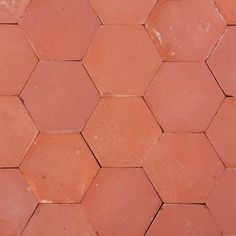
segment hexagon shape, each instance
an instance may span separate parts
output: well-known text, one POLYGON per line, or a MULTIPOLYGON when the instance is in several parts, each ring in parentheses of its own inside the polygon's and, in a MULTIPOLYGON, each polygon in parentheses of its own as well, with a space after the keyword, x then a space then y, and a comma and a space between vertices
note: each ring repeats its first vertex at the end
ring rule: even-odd
POLYGON ((20 167, 22 173, 41 203, 79 203, 87 190, 91 182, 98 172, 99 167, 93 156, 80 134, 40 134, 37 138, 20 167))
POLYGON ((209 208, 216 222, 220 228, 224 236, 225 235, 234 235, 236 231, 235 219, 236 217, 236 201, 235 203, 236 195, 235 187, 236 181, 236 170, 232 169, 227 169, 217 185, 209 197, 207 201, 207 205, 209 208))
POLYGON ((18 170, 14 169, 0 169, 0 180, 1 184, 0 193, 0 223, 1 235, 7 236, 16 235, 20 235, 23 229, 27 222, 37 205, 37 202, 30 190, 24 181, 21 175, 18 170))
POLYGON ((103 167, 140 167, 146 159, 148 154, 150 153, 161 133, 161 130, 144 102, 141 98, 134 97, 134 98, 102 98, 99 103, 83 131, 83 135, 98 160, 103 167))
POLYGON ((40 62, 34 71, 29 81, 21 94, 21 98, 23 99, 24 103, 32 116, 39 130, 43 132, 58 132, 81 131, 97 103, 99 99, 99 94, 80 62, 40 62))
POLYGON ((224 96, 211 73, 205 64, 206 63, 192 62, 171 62, 167 63, 164 63, 158 73, 156 78, 150 86, 145 95, 145 99, 150 107, 150 108, 162 127, 167 132, 205 132, 209 124, 220 105, 223 100, 224 96))
MULTIPOLYGON (((1 57, 0 70, 0 95, 18 95, 29 78, 30 75, 34 68, 37 63, 37 58, 31 48, 24 36, 20 31, 18 25, 0 25, 0 53, 1 57), (17 46, 15 45, 17 41, 17 46)), ((0 8, 1 10, 1 3, 0 8)))
POLYGON ((226 167, 231 168, 235 168, 236 166, 236 149, 235 145, 236 135, 236 99, 234 98, 227 98, 223 103, 211 124, 206 133, 212 144, 222 160, 226 166, 226 167))
POLYGON ((218 44, 212 53, 207 62, 212 71, 220 85, 224 91, 226 95, 232 96, 236 96, 236 83, 235 76, 236 70, 235 66, 236 54, 236 49, 234 45, 235 44, 236 36, 236 27, 227 27, 227 28, 223 36, 218 43, 218 44))
POLYGON ((10 97, 1 97, 0 100, 0 147, 1 145, 0 154, 0 167, 18 167, 34 140, 37 134, 37 130, 34 124, 21 102, 17 97, 12 96, 10 97))
POLYGON ((91 3, 99 17, 104 24, 144 24, 150 13, 157 1, 158 0, 148 0, 142 1, 144 0, 128 0, 130 1, 124 0, 119 0, 121 1, 113 0, 91 0, 91 3))
POLYGON ((166 203, 204 203, 212 189, 214 188, 216 182, 223 172, 224 171, 224 167, 214 150, 208 141, 204 134, 196 134, 186 133, 182 134, 178 133, 171 133, 169 134, 163 134, 144 166, 144 168, 152 183, 162 199, 166 203))
POLYGON ((187 204, 187 205, 183 204, 179 205, 168 205, 164 204, 148 231, 146 236, 158 236, 156 235, 170 236, 174 235, 189 236, 221 236, 220 232, 208 210, 205 206, 201 205, 191 205, 187 204))
POLYGON ((221 13, 224 17, 228 25, 229 24, 236 24, 236 5, 234 0, 215 0, 216 3, 219 8, 221 13))
POLYGON ((36 53, 41 60, 78 60, 83 57, 97 30, 100 24, 100 23, 91 6, 88 0, 39 0, 41 1, 32 0, 29 5, 20 23, 21 26, 26 36, 30 42, 36 53))
POLYGON ((98 31, 93 42, 87 52, 83 61, 94 82, 103 96, 116 95, 138 95, 142 96, 151 80, 153 79, 162 61, 162 60, 151 40, 143 26, 133 25, 118 25, 108 26, 106 25, 101 27, 98 31))
POLYGON ((0 23, 18 23, 20 19, 23 14, 25 9, 29 3, 31 1, 29 0, 4 0, 0 2, 0 23))
POLYGON ((159 0, 146 24, 146 26, 153 40, 165 61, 202 61, 206 59, 220 37, 223 33, 225 28, 225 23, 223 18, 216 7, 213 0, 185 0, 179 1, 159 0))
POLYGON ((34 214, 27 225, 22 235, 23 236, 42 235, 46 236, 59 235, 67 235, 74 236, 79 235, 98 236, 95 230, 86 216, 83 210, 79 204, 40 204, 36 210, 34 214))
POLYGON ((102 168, 98 174, 91 187, 82 202, 82 204, 87 212, 90 219, 98 231, 99 235, 108 236, 113 235, 116 231, 116 235, 125 236, 127 235, 132 236, 143 236, 145 232, 159 208, 160 208, 161 202, 158 196, 141 168, 102 168))

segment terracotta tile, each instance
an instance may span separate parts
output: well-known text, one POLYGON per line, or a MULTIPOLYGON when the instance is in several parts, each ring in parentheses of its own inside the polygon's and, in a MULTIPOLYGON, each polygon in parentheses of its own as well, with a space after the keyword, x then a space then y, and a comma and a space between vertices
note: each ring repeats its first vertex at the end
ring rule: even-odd
POLYGON ((23 101, 33 118, 40 131, 47 132, 58 132, 81 131, 97 103, 99 99, 99 95, 88 75, 80 62, 40 62, 34 71, 29 82, 28 82, 21 95, 23 101))
POLYGON ((224 91, 227 95, 236 96, 236 83, 235 79, 236 69, 235 65, 236 57, 236 47, 234 46, 236 39, 236 27, 227 27, 226 31, 213 52, 207 62, 214 74, 220 85, 224 91))
POLYGON ((102 168, 99 173, 85 197, 82 203, 86 210, 90 219, 98 231, 99 235, 106 236, 114 235, 119 236, 143 236, 147 228, 158 209, 159 209, 161 202, 144 173, 142 169, 136 168, 102 168))
POLYGON ((162 60, 146 31, 143 26, 131 25, 114 25, 112 26, 102 26, 97 33, 95 38, 88 51, 83 61, 94 82, 103 96, 112 95, 143 95, 144 91, 146 90, 147 86, 154 77, 162 61, 162 60))
POLYGON ((23 179, 18 170, 8 169, 0 169, 0 181, 1 185, 0 192, 0 236, 15 236, 20 235, 24 227, 37 205, 37 201, 33 196, 30 189, 27 186, 23 179))
POLYGON ((83 131, 83 134, 86 140, 98 159, 100 163, 103 167, 137 167, 141 166, 154 146, 161 133, 161 130, 151 114, 143 100, 140 98, 104 98, 106 99, 101 99, 99 103, 83 131))
POLYGON ((236 99, 232 98, 227 98, 222 105, 207 131, 207 135, 209 138, 216 151, 220 156, 222 160, 227 167, 236 167, 236 148, 235 144, 236 136, 236 99))
POLYGON ((81 208, 80 204, 40 204, 27 226, 22 235, 23 236, 50 236, 54 235, 59 236, 79 236, 77 235, 86 236, 98 236, 98 235, 81 208))
POLYGON ((59 203, 67 203, 80 202, 91 182, 96 175, 99 167, 80 134, 40 134, 37 138, 20 167, 21 172, 28 182, 35 194, 42 203, 48 203, 52 202, 59 203))
POLYGON ((145 164, 144 168, 152 183, 162 199, 166 203, 204 203, 207 197, 224 170, 224 168, 217 155, 214 151, 204 134, 179 134, 163 134, 152 153, 145 164))
POLYGON ((151 12, 157 1, 157 0, 119 0, 120 1, 114 0, 91 0, 91 4, 92 4, 101 20, 104 24, 142 24, 144 23, 151 12))
POLYGON ((28 4, 29 4, 30 0, 1 0, 0 3, 0 23, 17 23, 20 19, 24 11, 28 4))
POLYGON ((224 17, 227 23, 230 24, 236 24, 236 7, 235 0, 215 0, 216 3, 219 8, 221 13, 224 17))
POLYGON ((1 96, 0 99, 0 148, 1 146, 0 153, 0 167, 18 167, 36 136, 37 134, 37 130, 27 112, 19 99, 19 98, 13 96, 9 97, 5 97, 1 96))
POLYGON ((214 0, 185 0, 179 1, 159 0, 146 24, 146 26, 151 35, 152 39, 159 49, 165 61, 201 61, 206 59, 217 41, 224 31, 225 23, 223 18, 214 4, 214 0))
POLYGON ((156 235, 165 236, 171 236, 175 235, 188 236, 221 236, 220 232, 217 227, 208 210, 205 206, 199 205, 186 205, 183 204, 179 205, 164 205, 158 214, 151 226, 146 236, 158 236, 156 235))
POLYGON ((91 6, 88 0, 39 0, 32 0, 29 5, 20 23, 23 30, 40 59, 47 60, 76 60, 81 59, 93 38, 100 24, 100 23, 91 6))
MULTIPOLYGON (((17 95, 19 94, 34 68, 37 62, 37 59, 35 55, 30 46, 26 40, 24 36, 20 31, 17 25, 0 25, 0 55, 1 59, 0 68, 0 95, 17 95)), ((0 3, 0 15, 1 13, 1 1, 0 3)))
POLYGON ((170 132, 204 132, 220 105, 224 97, 224 96, 212 75, 204 63, 194 62, 168 62, 163 64, 156 78, 147 91, 145 98, 155 116, 158 120, 165 131, 170 132))
POLYGON ((212 193, 207 201, 207 205, 209 208, 216 222, 219 226, 225 236, 231 236, 235 235, 236 231, 236 226, 235 222, 236 216, 236 200, 235 202, 236 196, 235 186, 236 184, 236 170, 234 169, 231 170, 227 169, 218 184, 212 193))

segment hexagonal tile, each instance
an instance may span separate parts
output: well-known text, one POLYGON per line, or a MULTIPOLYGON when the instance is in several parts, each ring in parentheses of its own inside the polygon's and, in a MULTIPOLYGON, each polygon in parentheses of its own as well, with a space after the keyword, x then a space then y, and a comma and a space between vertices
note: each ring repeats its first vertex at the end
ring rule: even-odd
POLYGON ((19 98, 11 96, 12 97, 0 97, 0 147, 1 145, 0 154, 0 167, 18 167, 23 158, 30 147, 37 134, 37 130, 33 122, 19 99, 19 98))
MULTIPOLYGON (((34 68, 37 63, 37 59, 35 55, 30 46, 26 40, 24 36, 20 31, 17 25, 0 25, 0 55, 1 59, 0 68, 0 95, 18 95, 22 89, 29 77, 34 68)), ((0 5, 1 8, 1 2, 0 5)))
POLYGON ((236 216, 236 200, 235 202, 236 196, 235 186, 236 184, 236 170, 234 169, 230 169, 226 170, 216 187, 209 197, 207 201, 207 205, 209 208, 212 214, 223 233, 223 235, 229 236, 231 235, 233 236, 236 232, 236 226, 235 222, 236 216))
POLYGON ((27 186, 18 170, 8 169, 0 169, 0 181, 1 185, 0 192, 0 234, 3 236, 11 236, 20 235, 24 227, 37 205, 37 201, 33 196, 30 189, 27 186))
POLYGON ((222 88, 226 94, 232 96, 236 96, 236 82, 235 77, 236 69, 235 65, 236 55, 236 49, 235 45, 236 37, 236 27, 227 27, 227 28, 223 36, 209 58, 207 62, 216 78, 222 88))
POLYGON ((161 133, 161 130, 144 102, 141 98, 134 97, 134 98, 102 98, 99 103, 83 131, 83 134, 90 147, 93 151, 103 167, 138 167, 142 165, 155 144, 161 133))
POLYGON ((40 131, 45 132, 58 132, 81 131, 83 127, 97 103, 99 99, 99 95, 88 75, 80 62, 40 62, 34 71, 29 81, 26 85, 21 95, 23 101, 33 118, 40 131))
POLYGON ((37 138, 20 167, 21 172, 28 182, 35 194, 42 203, 54 202, 57 203, 69 203, 80 202, 91 182, 96 175, 99 167, 93 156, 80 134, 40 134, 37 138))
POLYGON ((57 236, 61 235, 78 236, 78 235, 85 236, 98 236, 98 235, 86 216, 83 210, 79 204, 40 204, 36 210, 34 214, 27 225, 27 226, 22 235, 23 236, 48 236, 57 235, 57 236))
POLYGON ((236 99, 234 98, 227 98, 223 103, 214 119, 211 124, 206 133, 210 140, 216 151, 220 156, 222 160, 227 167, 235 168, 236 166, 236 149, 235 145, 236 135, 236 99))
POLYGON ((224 96, 209 70, 204 63, 192 62, 170 62, 168 63, 164 63, 155 79, 147 91, 145 98, 153 113, 165 131, 170 132, 204 132, 220 105, 224 97, 224 96))
POLYGON ((236 24, 236 7, 235 0, 215 0, 216 3, 219 8, 221 13, 224 17, 227 23, 230 24, 236 24))
POLYGON ((155 7, 151 15, 146 24, 146 26, 154 42, 159 49, 165 61, 200 61, 205 60, 224 31, 225 27, 225 23, 223 18, 216 7, 213 0, 186 0, 178 1, 160 0, 155 7))
POLYGON ((24 11, 28 4, 29 4, 30 0, 1 0, 0 3, 0 23, 18 23, 24 11))
POLYGON ((205 206, 199 205, 186 205, 182 204, 180 205, 163 205, 163 206, 155 219, 146 235, 147 236, 158 236, 156 235, 169 236, 177 235, 186 236, 222 236, 208 210, 205 206))
POLYGON ((87 52, 83 61, 94 82, 103 96, 110 95, 143 95, 148 85, 155 75, 162 61, 162 60, 151 40, 143 26, 133 25, 114 25, 112 26, 103 26, 99 29, 93 42, 87 52))
POLYGON ((157 1, 158 0, 128 0, 130 1, 124 0, 91 0, 91 4, 92 4, 96 12, 104 24, 141 24, 145 23, 146 20, 157 1))
POLYGON ((93 38, 100 24, 100 23, 91 6, 88 0, 39 0, 41 1, 32 0, 29 5, 20 23, 23 30, 40 59, 45 60, 78 60, 82 58, 93 38))
POLYGON ((183 134, 163 134, 152 153, 145 164, 144 168, 151 181, 162 199, 166 203, 204 203, 211 190, 212 190, 217 180, 224 171, 224 167, 214 150, 208 141, 204 134, 193 134, 187 133, 183 134))
POLYGON ((83 200, 82 204, 85 208, 89 217, 100 235, 107 236, 114 235, 125 236, 143 236, 148 226, 158 210, 161 204, 161 202, 142 169, 136 168, 102 168, 97 176, 88 192, 83 200))

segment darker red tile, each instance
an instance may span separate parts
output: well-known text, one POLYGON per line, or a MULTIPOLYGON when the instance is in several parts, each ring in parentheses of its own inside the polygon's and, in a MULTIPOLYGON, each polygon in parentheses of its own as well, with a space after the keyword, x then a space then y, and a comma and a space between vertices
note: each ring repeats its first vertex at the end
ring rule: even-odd
POLYGON ((91 0, 91 4, 92 4, 101 20, 104 24, 141 24, 145 23, 146 20, 157 1, 157 0, 144 0, 139 1, 135 0, 118 0, 120 1, 114 0, 91 0))
POLYGON ((0 153, 0 167, 18 167, 32 143, 35 138, 37 134, 37 130, 34 124, 21 102, 19 98, 13 96, 7 97, 2 96, 0 99, 0 148, 1 146, 0 153))
POLYGON ((27 186, 23 179, 18 170, 8 169, 0 169, 0 181, 1 185, 0 192, 0 236, 13 236, 20 235, 24 227, 37 205, 37 201, 33 196, 30 189, 27 186))
POLYGON ((224 97, 224 96, 212 75, 204 63, 192 62, 169 62, 163 64, 156 78, 147 91, 145 98, 155 116, 165 131, 170 132, 204 132, 220 105, 224 97))
POLYGON ((148 154, 150 153, 161 133, 161 130, 143 100, 135 97, 135 98, 102 98, 99 103, 83 131, 83 135, 103 167, 140 167, 146 159, 148 154))
POLYGON ((22 235, 23 236, 50 236, 54 235, 59 236, 67 235, 70 236, 98 236, 98 235, 86 216, 84 212, 78 204, 40 204, 27 226, 22 235))
POLYGON ((223 18, 214 4, 214 0, 185 0, 179 1, 159 0, 146 24, 146 26, 151 35, 152 39, 159 49, 165 61, 204 61, 210 53, 217 41, 224 31, 225 23, 223 18))
POLYGON ((211 190, 212 190, 217 180, 224 171, 224 167, 210 144, 204 134, 179 134, 163 134, 144 166, 144 168, 152 183, 162 199, 166 203, 204 203, 211 190))
POLYGON ((235 78, 236 70, 235 64, 236 58, 236 49, 235 45, 236 37, 236 27, 227 27, 227 28, 223 36, 214 50, 211 55, 207 62, 219 83, 222 88, 227 95, 236 96, 236 82, 235 78))
POLYGON ((99 95, 92 82, 80 62, 40 62, 37 66, 29 81, 21 94, 23 101, 33 118, 40 131, 45 132, 58 132, 81 131, 97 103, 99 99, 99 95))
POLYGON ((93 179, 96 175, 99 167, 89 149, 80 134, 40 134, 37 138, 20 167, 21 172, 31 186, 32 190, 42 203, 48 203, 52 202, 59 203, 67 203, 80 202, 93 179))
MULTIPOLYGON (((0 68, 0 95, 18 95, 27 81, 37 62, 37 59, 35 55, 30 46, 26 40, 24 36, 16 25, 0 25, 0 55, 1 59, 0 68)), ((1 18, 1 1, 0 3, 0 20, 1 18)))
POLYGON ((227 23, 230 24, 236 24, 236 7, 235 0, 215 0, 216 3, 219 8, 219 9, 221 13, 224 17, 227 23))
POLYGON ((162 60, 146 31, 143 26, 131 25, 114 25, 112 26, 102 26, 97 33, 95 38, 88 51, 83 61, 94 82, 103 96, 112 95, 143 95, 148 85, 155 75, 162 61, 162 60))
POLYGON ((88 0, 39 0, 32 0, 23 17, 20 23, 23 30, 40 59, 47 60, 78 60, 82 58, 91 42, 100 23, 91 6, 88 0))
POLYGON ((180 204, 182 205, 164 205, 156 217, 149 230, 145 236, 171 236, 175 235, 188 236, 221 236, 220 232, 208 210, 205 206, 199 205, 186 205, 180 204))
POLYGON ((236 99, 232 98, 227 98, 223 103, 211 124, 207 131, 207 135, 215 149, 220 156, 222 160, 227 167, 236 167, 236 148, 235 144, 236 136, 236 99))
POLYGON ((86 210, 89 217, 100 235, 105 236, 117 235, 122 236, 143 236, 151 221, 160 206, 161 202, 144 173, 142 169, 136 168, 103 168, 99 173, 85 197, 82 203, 86 210))

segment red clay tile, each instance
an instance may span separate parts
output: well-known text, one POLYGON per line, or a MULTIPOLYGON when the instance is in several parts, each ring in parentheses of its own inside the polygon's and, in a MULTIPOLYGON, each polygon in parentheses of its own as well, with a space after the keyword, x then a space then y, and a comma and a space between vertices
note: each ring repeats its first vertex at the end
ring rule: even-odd
POLYGON ((224 236, 234 236, 236 233, 236 226, 235 222, 236 216, 236 188, 235 190, 236 182, 236 169, 231 169, 233 170, 227 169, 219 182, 207 201, 207 205, 209 208, 216 222, 219 226, 222 231, 224 236))
POLYGON ((100 163, 103 167, 137 167, 142 166, 143 163, 155 144, 161 133, 161 130, 142 99, 134 97, 134 98, 102 98, 99 103, 83 131, 83 134, 86 140, 98 159, 100 163))
POLYGON ((19 98, 12 96, 10 97, 0 97, 0 145, 1 149, 0 150, 0 167, 18 167, 36 136, 37 134, 37 130, 34 124, 21 102, 19 98))
POLYGON ((235 168, 236 166, 236 148, 235 144, 236 136, 236 99, 232 98, 227 98, 223 103, 218 112, 207 131, 207 135, 209 138, 216 151, 219 155, 226 166, 235 168))
POLYGON ((106 236, 116 235, 117 236, 143 236, 147 228, 160 206, 161 202, 142 169, 136 168, 102 168, 99 173, 85 197, 82 203, 88 213, 90 219, 98 231, 99 235, 106 236))
MULTIPOLYGON (((0 3, 0 23, 18 23, 27 5, 29 4, 30 0, 1 0, 0 3)), ((0 44, 1 46, 1 42, 0 44)))
POLYGON ((18 236, 22 231, 24 227, 37 205, 37 201, 33 196, 30 189, 27 186, 23 179, 18 170, 8 169, 0 169, 0 181, 1 185, 0 192, 0 236, 18 236))
POLYGON ((235 0, 215 0, 216 3, 219 8, 221 13, 224 17, 228 25, 229 24, 236 24, 236 5, 235 0))
POLYGON ((225 23, 223 18, 214 4, 214 0, 185 0, 179 1, 159 0, 146 24, 146 26, 151 35, 152 39, 159 49, 165 61, 200 61, 205 60, 210 53, 215 44, 224 31, 225 23))
POLYGON ((119 0, 120 1, 114 0, 90 0, 97 13, 101 20, 104 24, 141 24, 145 23, 146 20, 157 1, 157 0, 119 0))
MULTIPOLYGON (((16 25, 0 25, 0 55, 1 59, 0 68, 0 95, 18 95, 27 81, 37 62, 37 59, 35 55, 30 46, 26 40, 24 36, 16 25)), ((0 10, 1 8, 1 1, 0 3, 0 10)))
POLYGON ((204 132, 209 124, 215 113, 219 107, 224 97, 214 78, 204 63, 194 62, 168 62, 163 64, 156 78, 147 91, 145 98, 155 116, 158 120, 165 131, 170 132, 204 132))
POLYGON ((103 26, 99 29, 93 42, 88 50, 83 62, 100 92, 103 96, 110 95, 142 95, 150 82, 154 77, 162 61, 160 56, 143 26, 133 25, 115 25, 111 26, 103 26))
POLYGON ((207 62, 214 74, 220 85, 226 94, 229 95, 236 96, 236 79, 235 81, 236 69, 235 65, 236 57, 236 49, 235 45, 236 37, 236 27, 227 27, 226 31, 213 52, 207 62))
POLYGON ((83 210, 79 204, 40 204, 38 208, 37 208, 35 212, 23 233, 22 236, 65 236, 98 236, 98 235, 86 216, 83 210))
POLYGON ((158 214, 151 226, 146 236, 171 236, 175 235, 184 236, 221 236, 220 232, 217 227, 213 219, 208 210, 205 206, 199 205, 186 205, 180 204, 182 205, 164 205, 158 214))
POLYGON ((82 58, 91 42, 100 23, 91 6, 88 0, 39 0, 32 0, 29 5, 20 23, 23 30, 40 59, 47 60, 78 60, 82 58))
POLYGON ((204 203, 211 190, 212 190, 217 180, 224 170, 224 168, 217 155, 211 146, 204 134, 176 134, 163 134, 157 144, 155 148, 145 164, 144 168, 152 183, 162 199, 166 203, 204 203))
POLYGON ((28 182, 35 194, 42 203, 47 203, 51 202, 60 203, 67 203, 80 202, 91 182, 96 175, 99 167, 89 149, 80 134, 40 134, 37 138, 20 167, 21 172, 28 182))
POLYGON ((81 131, 97 103, 99 99, 99 95, 92 82, 80 62, 40 62, 37 66, 29 81, 22 92, 21 96, 26 106, 40 131, 47 132, 56 132, 81 131))

